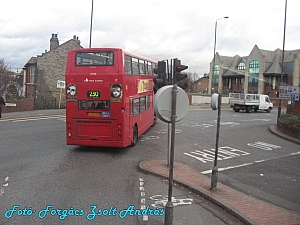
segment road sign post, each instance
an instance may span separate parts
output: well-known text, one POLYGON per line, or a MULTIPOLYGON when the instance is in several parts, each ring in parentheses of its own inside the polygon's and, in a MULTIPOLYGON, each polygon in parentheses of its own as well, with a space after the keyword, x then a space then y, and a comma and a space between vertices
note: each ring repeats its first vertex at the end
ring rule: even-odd
POLYGON ((169 175, 169 182, 168 195, 168 199, 167 203, 165 207, 165 218, 164 225, 172 225, 173 217, 173 210, 174 206, 172 202, 172 195, 173 177, 173 173, 174 157, 174 153, 175 133, 175 125, 177 116, 176 115, 176 110, 177 92, 178 92, 176 83, 175 85, 174 83, 172 90, 172 106, 171 125, 171 143, 170 156, 169 175))
MULTIPOLYGON (((171 123, 171 141, 168 137, 168 158, 169 174, 169 179, 168 200, 165 207, 165 216, 164 225, 172 225, 173 217, 173 208, 172 197, 173 175, 174 156, 175 134, 175 126, 176 122, 182 119, 186 114, 188 110, 189 104, 188 96, 185 91, 181 88, 177 86, 176 80, 176 76, 181 78, 178 73, 183 70, 188 68, 187 66, 181 65, 179 60, 176 59, 178 63, 174 63, 177 67, 174 66, 173 73, 173 85, 163 86, 157 90, 154 100, 154 107, 155 113, 158 118, 167 123, 171 123), (180 107, 176 107, 178 106, 177 101, 180 102, 180 107), (169 148, 170 143, 170 150, 169 148)), ((165 75, 163 78, 165 85, 165 75)), ((170 128, 168 125, 168 135, 170 128)), ((161 71, 165 71, 165 68, 161 71)))
POLYGON ((59 101, 59 110, 61 107, 61 103, 62 93, 62 89, 66 88, 65 87, 65 81, 58 80, 57 83, 57 88, 61 89, 60 90, 59 101))
POLYGON ((215 149, 214 166, 212 170, 211 185, 210 190, 215 191, 216 189, 218 178, 218 169, 217 165, 218 153, 219 135, 220 131, 220 127, 221 109, 221 103, 222 95, 221 93, 219 94, 214 93, 212 96, 211 105, 212 109, 215 110, 217 109, 218 110, 217 123, 217 129, 216 138, 215 149))
POLYGON ((299 88, 300 90, 299 86, 280 86, 279 91, 279 96, 278 96, 280 100, 286 100, 295 101, 299 101, 300 93, 299 88))

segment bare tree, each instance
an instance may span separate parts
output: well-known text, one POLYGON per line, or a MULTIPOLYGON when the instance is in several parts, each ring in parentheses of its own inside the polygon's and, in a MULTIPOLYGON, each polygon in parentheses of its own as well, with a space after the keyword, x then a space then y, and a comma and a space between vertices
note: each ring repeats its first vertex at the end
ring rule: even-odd
POLYGON ((5 63, 4 59, 0 59, 0 94, 4 94, 4 93, 6 90, 7 85, 10 83, 10 79, 11 79, 10 75, 11 75, 14 73, 10 70, 12 69, 5 63))
POLYGON ((199 77, 199 76, 195 71, 194 73, 188 72, 187 75, 188 81, 192 83, 196 81, 199 77))

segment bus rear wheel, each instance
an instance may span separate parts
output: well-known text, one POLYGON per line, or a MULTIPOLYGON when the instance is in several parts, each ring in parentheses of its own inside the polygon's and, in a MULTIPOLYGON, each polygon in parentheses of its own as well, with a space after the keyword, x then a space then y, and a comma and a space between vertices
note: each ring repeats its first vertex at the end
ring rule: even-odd
POLYGON ((156 123, 156 119, 157 121, 156 115, 154 115, 153 120, 153 124, 150 126, 153 127, 156 123))
POLYGON ((133 131, 133 140, 131 144, 131 147, 133 147, 137 144, 138 138, 138 129, 137 125, 135 125, 133 131))

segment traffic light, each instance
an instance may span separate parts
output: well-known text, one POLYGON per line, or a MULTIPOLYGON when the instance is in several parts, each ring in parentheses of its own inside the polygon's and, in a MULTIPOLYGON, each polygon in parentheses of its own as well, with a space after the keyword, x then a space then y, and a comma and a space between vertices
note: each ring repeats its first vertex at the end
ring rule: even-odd
POLYGON ((180 72, 188 68, 189 67, 185 65, 181 65, 181 61, 176 58, 174 60, 174 77, 173 82, 183 89, 187 89, 188 85, 185 79, 188 76, 185 74, 183 74, 180 72))
POLYGON ((155 93, 160 88, 166 85, 166 62, 162 61, 159 61, 158 63, 158 67, 155 67, 153 71, 155 75, 153 79, 154 83, 154 87, 153 88, 155 93))

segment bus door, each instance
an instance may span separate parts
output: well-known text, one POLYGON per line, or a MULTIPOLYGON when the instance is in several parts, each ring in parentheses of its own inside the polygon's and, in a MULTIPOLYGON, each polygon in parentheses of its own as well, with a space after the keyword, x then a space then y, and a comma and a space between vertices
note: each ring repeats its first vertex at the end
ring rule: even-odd
POLYGON ((134 120, 133 122, 134 114, 133 112, 134 108, 133 110, 134 104, 133 106, 134 100, 133 98, 130 98, 129 105, 130 103, 129 109, 130 113, 129 111, 129 134, 130 140, 132 140, 133 132, 134 120))

